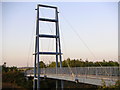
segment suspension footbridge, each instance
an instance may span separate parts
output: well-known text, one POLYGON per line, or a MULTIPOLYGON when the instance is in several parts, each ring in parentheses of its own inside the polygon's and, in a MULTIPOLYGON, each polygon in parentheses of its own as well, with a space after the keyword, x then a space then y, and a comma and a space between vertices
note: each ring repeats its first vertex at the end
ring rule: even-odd
MULTIPOLYGON (((63 84, 64 80, 67 81, 75 82, 80 83, 78 82, 83 83, 95 85, 101 86, 104 82, 107 86, 110 85, 114 85, 117 80, 119 80, 120 72, 120 68, 118 67, 102 67, 101 63, 100 66, 101 67, 70 67, 68 63, 68 67, 62 67, 62 58, 61 45, 60 38, 58 14, 58 8, 53 6, 44 5, 38 4, 37 7, 37 9, 34 9, 37 11, 36 28, 35 52, 33 55, 35 56, 34 65, 34 69, 26 71, 25 75, 28 77, 33 77, 34 80, 33 87, 34 90, 38 89, 39 90, 40 88, 40 79, 41 77, 55 79, 61 80, 61 88, 65 87, 64 86, 63 84), (40 42, 39 38, 54 38, 55 40, 56 45, 55 47, 56 51, 54 52, 44 52, 39 50, 39 42, 40 42), (40 68, 40 63, 39 65, 40 59, 40 55, 55 55, 56 57, 56 68, 40 68), (48 22, 55 23, 55 35, 42 34, 40 33, 40 29, 39 24, 42 22, 48 22), (55 11, 55 18, 53 19, 51 19, 40 17, 39 12, 41 7, 44 8, 54 9, 55 11), (58 62, 60 62, 60 67, 58 67, 58 62)), ((58 83, 56 80, 56 88, 58 88, 58 83)), ((89 49, 85 43, 84 43, 88 49, 89 49)))

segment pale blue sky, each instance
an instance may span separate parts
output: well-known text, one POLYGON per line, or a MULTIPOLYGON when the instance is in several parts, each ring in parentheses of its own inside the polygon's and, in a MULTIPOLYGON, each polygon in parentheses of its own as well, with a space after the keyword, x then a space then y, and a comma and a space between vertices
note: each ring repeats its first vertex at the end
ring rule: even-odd
MULTIPOLYGON (((105 2, 104 3, 96 2, 98 3, 92 2, 77 2, 73 3, 67 2, 56 3, 48 2, 50 3, 45 2, 41 4, 46 4, 56 6, 59 8, 59 16, 61 37, 62 46, 62 50, 64 54, 64 59, 68 58, 68 57, 72 58, 76 58, 80 59, 81 57, 84 61, 86 59, 95 61, 104 59, 107 60, 117 60, 118 56, 118 4, 114 2, 109 3, 105 2), (87 45, 94 54, 96 58, 92 55, 79 38, 74 32, 75 31, 77 32, 77 33, 87 45), (74 31, 73 31, 70 26, 66 23, 70 23, 74 29, 74 31)), ((35 8, 38 3, 31 2, 33 3, 26 2, 28 3, 22 2, 24 3, 15 3, 9 2, 11 3, 2 3, 3 34, 3 62, 6 61, 9 67, 10 66, 26 66, 27 62, 28 62, 31 67, 33 64, 33 58, 32 54, 34 51, 34 46, 35 30, 36 13, 35 8)), ((51 42, 54 40, 47 40, 44 42, 45 40, 42 40, 41 50, 48 50, 56 49, 51 47, 55 44, 51 42), (48 45, 46 44, 50 44, 50 48, 48 45)), ((41 31, 42 33, 51 32, 50 27, 54 32, 53 26, 55 25, 46 24, 42 23, 41 26, 41 31)), ((42 10, 41 16, 48 16, 50 17, 55 16, 49 11, 54 12, 50 10, 42 10)), ((55 59, 53 57, 41 57, 43 61, 47 63, 55 59)))

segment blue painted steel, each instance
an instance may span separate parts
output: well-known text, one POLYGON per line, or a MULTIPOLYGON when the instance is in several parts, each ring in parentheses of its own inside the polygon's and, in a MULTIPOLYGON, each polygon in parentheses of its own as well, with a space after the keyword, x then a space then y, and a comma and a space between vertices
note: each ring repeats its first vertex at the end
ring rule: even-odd
MULTIPOLYGON (((62 55, 62 53, 50 52, 39 52, 39 54, 48 55, 62 55)), ((34 55, 38 54, 36 53, 32 54, 34 55)))
POLYGON ((58 7, 46 5, 37 4, 41 7, 52 8, 56 9, 58 7))
MULTIPOLYGON (((40 71, 39 58, 40 60, 39 55, 39 54, 44 55, 56 55, 56 75, 58 72, 58 68, 57 70, 58 66, 58 54, 60 56, 59 60, 60 58, 60 67, 62 70, 62 56, 61 58, 62 52, 61 54, 60 39, 59 29, 58 20, 58 14, 57 7, 45 5, 38 4, 37 7, 38 8, 34 10, 37 10, 37 20, 36 24, 37 22, 36 31, 36 38, 35 53, 32 55, 35 55, 35 59, 34 70, 34 78, 38 78, 37 79, 37 89, 39 90, 40 88, 40 71), (39 52, 39 37, 44 38, 42 37, 47 38, 55 38, 56 40, 56 52, 39 52), (39 34, 39 21, 42 21, 55 22, 56 34, 57 35, 51 35, 39 34), (55 10, 55 19, 51 19, 41 18, 39 16, 39 7, 54 8, 55 10), (38 73, 36 77, 36 67, 37 69, 37 73, 38 73)), ((35 87, 36 87, 35 83, 35 79, 34 80, 34 84, 33 88, 36 90, 35 87)), ((58 87, 58 83, 56 80, 56 90, 58 87)), ((61 81, 61 86, 63 89, 63 81, 61 81)))
POLYGON ((62 53, 50 52, 39 52, 39 54, 51 55, 61 55, 62 53))
MULTIPOLYGON (((61 47, 60 38, 59 27, 59 23, 57 22, 58 35, 59 36, 58 40, 59 48, 59 53, 61 53, 61 47)), ((62 57, 63 56, 59 55, 60 63, 60 67, 62 71, 62 57)), ((63 90, 64 86, 64 83, 62 79, 61 81, 61 89, 63 90)), ((56 8, 56 18, 58 21, 58 12, 56 8)))
POLYGON ((44 21, 54 22, 58 22, 57 21, 56 19, 49 19, 43 18, 39 18, 39 20, 44 21))
POLYGON ((40 34, 39 37, 50 38, 58 38, 59 36, 54 35, 50 35, 40 34))
POLYGON ((39 66, 40 68, 39 63, 39 58, 40 60, 39 55, 39 6, 37 6, 37 37, 38 35, 37 40, 37 55, 36 53, 37 59, 37 69, 38 75, 37 79, 38 77, 37 82, 37 90, 41 89, 40 88, 40 70, 39 66))

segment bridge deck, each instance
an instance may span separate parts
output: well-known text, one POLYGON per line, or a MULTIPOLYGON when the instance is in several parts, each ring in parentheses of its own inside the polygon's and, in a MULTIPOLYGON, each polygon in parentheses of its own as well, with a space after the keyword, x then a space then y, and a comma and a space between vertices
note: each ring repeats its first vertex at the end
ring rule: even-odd
MULTIPOLYGON (((96 77, 95 75, 86 75, 88 76, 83 75, 79 75, 74 77, 75 76, 71 76, 66 74, 62 75, 64 74, 47 74, 43 75, 45 74, 41 74, 40 77, 45 77, 46 76, 46 78, 56 79, 69 81, 76 82, 77 79, 78 81, 78 82, 82 83, 91 84, 95 85, 102 86, 104 82, 105 82, 105 83, 107 86, 112 85, 116 84, 115 83, 118 79, 118 77, 112 77, 113 79, 110 78, 105 76, 96 77)), ((26 76, 28 77, 33 77, 34 75, 33 74, 29 74, 29 75, 26 76)))
MULTIPOLYGON (((62 71, 59 67, 58 70, 58 74, 55 73, 56 69, 54 68, 41 69, 41 72, 40 77, 44 77, 46 75, 47 77, 46 78, 56 79, 69 81, 76 82, 77 79, 77 82, 89 84, 98 85, 100 86, 103 85, 104 82, 107 86, 112 85, 116 84, 115 83, 119 78, 120 71, 119 71, 120 69, 116 67, 112 67, 102 68, 99 67, 95 68, 91 67, 93 68, 84 67, 86 68, 72 68, 74 74, 70 73, 68 69, 69 68, 63 68, 62 71), (104 71, 107 70, 106 72, 104 71)), ((27 77, 32 76, 33 78, 33 70, 29 70, 26 75, 27 77)))

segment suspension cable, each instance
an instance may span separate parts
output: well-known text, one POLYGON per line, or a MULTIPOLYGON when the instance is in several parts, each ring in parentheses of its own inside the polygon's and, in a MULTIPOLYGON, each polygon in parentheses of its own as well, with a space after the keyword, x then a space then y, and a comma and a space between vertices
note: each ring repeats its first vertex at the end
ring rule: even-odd
MULTIPOLYGON (((73 28, 73 27, 70 23, 69 21, 68 23, 68 21, 62 13, 61 12, 61 16, 65 19, 62 20, 65 20, 68 25, 69 26, 70 26, 72 31, 77 35, 80 41, 82 41, 82 42, 84 45, 88 50, 95 59, 97 59, 95 55, 88 46, 85 42, 80 36, 77 32, 75 28, 73 28)), ((100 62, 98 62, 101 68, 102 67, 103 67, 100 62)), ((109 75, 107 71, 106 73, 106 70, 104 70, 107 75, 109 75)))
MULTIPOLYGON (((65 60, 66 63, 73 77, 75 77, 75 75, 72 70, 69 64, 68 60, 65 60)), ((61 31, 62 35, 61 33, 63 40, 65 53, 67 52, 66 49, 65 41, 64 40, 63 33, 61 27, 60 28, 61 31)), ((63 53, 63 57, 64 59, 64 55, 63 53)))
POLYGON ((30 37, 30 43, 28 47, 27 65, 28 64, 27 67, 29 67, 29 61, 32 61, 32 59, 30 60, 30 55, 33 55, 31 53, 34 53, 32 52, 32 47, 33 47, 33 36, 35 36, 33 35, 34 29, 33 29, 30 37), (31 52, 31 53, 30 52, 31 52))

